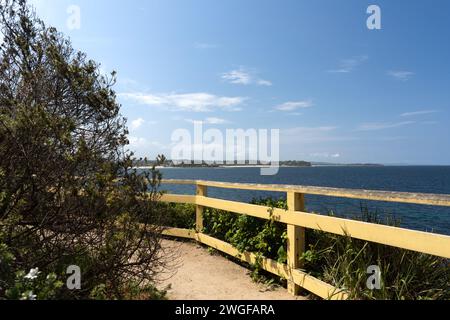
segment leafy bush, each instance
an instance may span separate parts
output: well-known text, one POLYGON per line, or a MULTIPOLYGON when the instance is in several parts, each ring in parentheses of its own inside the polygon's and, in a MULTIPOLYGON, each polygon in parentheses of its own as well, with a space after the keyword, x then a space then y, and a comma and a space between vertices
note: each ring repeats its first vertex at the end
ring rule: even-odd
POLYGON ((63 282, 58 281, 56 274, 52 273, 45 276, 37 269, 32 269, 27 273, 20 271, 16 273, 16 279, 13 287, 6 290, 5 295, 6 299, 21 300, 43 300, 54 299, 59 289, 63 286, 63 282))
MULTIPOLYGON (((255 254, 273 259, 283 263, 286 262, 286 244, 287 242, 285 226, 272 220, 266 220, 244 215, 238 215, 223 211, 214 209, 206 209, 204 215, 204 232, 219 239, 231 244, 242 252, 247 251, 257 253, 255 254)), ((267 199, 264 203, 270 204, 267 199)))
POLYGON ((0 28, 3 38, 0 48, 0 159, 0 298, 33 298, 86 299, 102 294, 104 298, 117 299, 137 296, 135 288, 149 288, 159 271, 165 268, 165 262, 159 251, 161 247, 161 226, 165 224, 163 214, 155 204, 160 195, 158 190, 161 176, 155 169, 139 175, 133 168, 133 155, 128 149, 126 121, 121 115, 114 90, 115 73, 105 76, 101 74, 99 64, 87 58, 86 54, 74 50, 68 40, 54 28, 47 27, 27 5, 25 0, 0 0, 0 28), (71 264, 81 267, 82 290, 69 290, 59 282, 67 278, 66 271, 71 264), (41 271, 36 279, 25 278, 31 268, 41 271))
POLYGON ((178 228, 191 229, 195 229, 196 220, 195 215, 196 217, 196 210, 194 205, 186 204, 174 204, 158 203, 157 205, 161 211, 165 212, 165 216, 164 220, 167 226, 178 228))
POLYGON ((284 243, 278 241, 282 239, 283 231, 278 225, 271 221, 266 221, 252 217, 243 215, 237 215, 220 210, 208 209, 205 213, 204 232, 212 236, 231 244, 241 252, 252 252, 256 254, 257 258, 256 264, 252 266, 252 271, 251 275, 253 280, 258 281, 263 280, 261 273, 262 269, 260 265, 261 258, 268 257, 284 262, 286 258, 284 247, 284 243))

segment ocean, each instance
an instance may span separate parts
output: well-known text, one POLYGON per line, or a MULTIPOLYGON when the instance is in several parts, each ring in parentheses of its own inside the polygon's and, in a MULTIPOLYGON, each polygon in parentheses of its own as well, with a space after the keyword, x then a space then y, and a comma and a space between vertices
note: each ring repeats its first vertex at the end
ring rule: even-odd
MULTIPOLYGON (((450 194, 450 166, 402 166, 368 167, 322 166, 324 167, 282 167, 276 176, 260 176, 260 168, 170 168, 162 169, 163 179, 179 179, 268 184, 280 184, 314 186, 374 190, 422 193, 450 194)), ((450 235, 450 207, 441 207, 359 200, 307 195, 306 200, 306 208, 308 212, 327 214, 332 211, 334 215, 346 218, 354 218, 361 215, 361 206, 366 207, 372 212, 376 212, 382 219, 393 218, 399 220, 401 227, 417 230, 450 235)), ((262 197, 285 198, 285 194, 279 193, 209 188, 208 195, 215 198, 248 202, 253 199, 262 197)), ((195 194, 195 188, 191 186, 162 185, 162 190, 177 194, 195 194)))

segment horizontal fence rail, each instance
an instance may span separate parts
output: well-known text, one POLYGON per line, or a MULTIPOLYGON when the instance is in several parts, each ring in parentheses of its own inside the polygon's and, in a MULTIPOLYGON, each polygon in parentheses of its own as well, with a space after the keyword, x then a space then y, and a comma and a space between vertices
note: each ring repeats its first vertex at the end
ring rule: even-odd
POLYGON ((344 198, 391 202, 415 204, 450 207, 450 195, 446 195, 419 193, 394 192, 384 191, 376 191, 352 189, 319 187, 288 185, 271 185, 259 184, 237 183, 218 182, 195 180, 164 180, 163 184, 190 185, 198 185, 217 188, 275 192, 279 192, 286 193, 291 192, 303 194, 316 195, 344 198))
POLYGON ((287 251, 288 255, 287 264, 282 264, 267 258, 262 259, 262 269, 288 280, 288 291, 297 296, 300 287, 326 299, 348 299, 347 293, 307 274, 301 269, 300 258, 305 250, 305 229, 312 229, 362 240, 419 252, 450 259, 450 236, 418 231, 395 227, 327 216, 305 212, 305 195, 313 195, 379 201, 450 207, 450 195, 444 195, 344 189, 288 185, 270 185, 233 183, 191 180, 164 180, 162 184, 191 185, 196 186, 196 195, 182 195, 164 194, 159 201, 170 203, 192 204, 196 206, 196 230, 170 228, 165 231, 165 235, 175 237, 192 239, 251 264, 257 261, 256 255, 249 252, 242 253, 229 244, 201 233, 203 229, 203 213, 205 208, 212 208, 269 220, 274 220, 287 225, 287 251), (212 198, 207 196, 207 187, 231 189, 277 192, 287 193, 288 210, 212 198))

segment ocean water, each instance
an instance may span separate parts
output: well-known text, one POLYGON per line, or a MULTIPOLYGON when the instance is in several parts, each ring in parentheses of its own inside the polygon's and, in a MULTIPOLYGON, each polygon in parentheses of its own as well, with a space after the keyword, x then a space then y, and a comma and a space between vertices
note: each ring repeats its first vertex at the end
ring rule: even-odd
MULTIPOLYGON (((404 166, 400 167, 388 166, 386 167, 317 167, 281 168, 279 173, 274 176, 260 176, 260 168, 174 168, 162 169, 163 179, 180 179, 251 183, 300 185, 375 190, 443 194, 450 194, 450 166, 404 166)), ((326 214, 331 211, 337 216, 349 218, 353 218, 361 214, 361 206, 369 208, 372 212, 376 212, 383 219, 394 217, 399 220, 402 227, 423 231, 450 235, 450 207, 440 207, 359 200, 307 195, 306 200, 306 207, 308 212, 326 214)), ((222 199, 248 202, 255 198, 270 196, 276 198, 285 198, 285 194, 279 193, 209 188, 209 196, 222 199)), ((195 190, 193 186, 163 185, 162 189, 177 194, 194 194, 195 190)))

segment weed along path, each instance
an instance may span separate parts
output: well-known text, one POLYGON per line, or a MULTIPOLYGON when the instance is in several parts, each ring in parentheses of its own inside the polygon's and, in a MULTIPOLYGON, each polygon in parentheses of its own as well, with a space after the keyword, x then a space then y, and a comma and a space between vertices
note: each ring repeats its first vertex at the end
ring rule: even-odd
POLYGON ((289 294, 285 288, 279 287, 272 288, 267 285, 254 283, 249 275, 249 270, 233 262, 218 254, 211 254, 207 249, 192 242, 180 242, 164 240, 164 249, 170 256, 174 256, 171 273, 163 276, 166 279, 160 279, 159 288, 163 289, 169 285, 168 296, 169 300, 305 300, 305 297, 294 297, 289 294))

